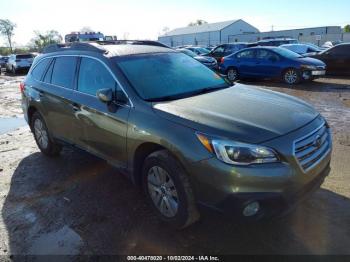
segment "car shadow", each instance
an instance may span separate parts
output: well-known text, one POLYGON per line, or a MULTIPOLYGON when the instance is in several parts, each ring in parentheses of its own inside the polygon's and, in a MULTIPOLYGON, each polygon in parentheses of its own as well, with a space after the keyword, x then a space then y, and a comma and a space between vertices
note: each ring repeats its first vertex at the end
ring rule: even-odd
POLYGON ((158 220, 146 202, 142 192, 133 185, 115 169, 101 160, 81 151, 69 148, 64 150, 59 158, 48 158, 39 153, 34 153, 24 158, 17 166, 12 177, 8 194, 6 195, 2 211, 2 217, 7 231, 10 254, 82 254, 86 255, 99 254, 257 254, 349 254, 350 232, 350 199, 325 189, 320 189, 308 200, 300 205, 295 212, 280 220, 251 223, 239 223, 216 214, 208 214, 197 223, 186 229, 179 231, 173 229, 158 220))

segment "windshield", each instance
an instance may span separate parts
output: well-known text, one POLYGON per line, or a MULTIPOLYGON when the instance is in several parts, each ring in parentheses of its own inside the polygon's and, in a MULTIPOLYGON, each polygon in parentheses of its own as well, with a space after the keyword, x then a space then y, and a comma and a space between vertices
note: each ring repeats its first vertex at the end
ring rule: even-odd
POLYGON ((155 54, 139 55, 124 57, 116 57, 115 61, 141 98, 148 101, 158 101, 173 100, 191 96, 204 92, 208 92, 213 91, 219 88, 225 88, 230 86, 220 76, 203 65, 194 59, 182 53, 159 53, 155 54))
POLYGON ((177 50, 191 57, 196 57, 197 55, 197 54, 190 50, 186 49, 179 49, 177 50))
POLYGON ((277 53, 284 57, 289 58, 301 58, 302 56, 294 52, 284 48, 274 48, 273 50, 277 53))

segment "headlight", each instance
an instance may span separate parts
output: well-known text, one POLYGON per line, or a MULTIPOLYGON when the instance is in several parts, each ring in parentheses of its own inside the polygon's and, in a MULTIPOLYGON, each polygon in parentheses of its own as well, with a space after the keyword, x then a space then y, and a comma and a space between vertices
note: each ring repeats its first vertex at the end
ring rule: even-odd
POLYGON ((241 165, 259 164, 266 163, 270 163, 279 162, 279 159, 277 155, 272 149, 262 146, 258 145, 254 145, 231 141, 218 139, 211 139, 203 134, 197 133, 196 135, 205 148, 210 152, 215 153, 216 157, 220 160, 228 164, 241 165))
POLYGON ((301 68, 311 70, 316 70, 317 69, 316 66, 310 65, 301 65, 301 68))

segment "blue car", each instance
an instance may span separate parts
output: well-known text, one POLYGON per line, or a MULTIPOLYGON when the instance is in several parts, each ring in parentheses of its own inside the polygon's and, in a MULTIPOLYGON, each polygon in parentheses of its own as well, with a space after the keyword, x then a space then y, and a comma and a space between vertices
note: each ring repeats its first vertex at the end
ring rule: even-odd
POLYGON ((326 74, 326 64, 317 59, 307 58, 284 48, 274 47, 254 47, 241 50, 231 55, 225 57, 220 60, 219 67, 219 72, 227 76, 230 81, 234 81, 240 78, 276 78, 281 79, 288 84, 296 84, 304 80, 312 80, 326 74))

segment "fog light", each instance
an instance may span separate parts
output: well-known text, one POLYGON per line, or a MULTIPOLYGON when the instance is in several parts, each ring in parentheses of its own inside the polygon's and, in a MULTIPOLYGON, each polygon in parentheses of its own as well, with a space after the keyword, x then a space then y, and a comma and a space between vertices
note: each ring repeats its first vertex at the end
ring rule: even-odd
POLYGON ((260 204, 256 201, 249 203, 243 210, 243 215, 247 217, 255 215, 259 210, 260 208, 260 204))

